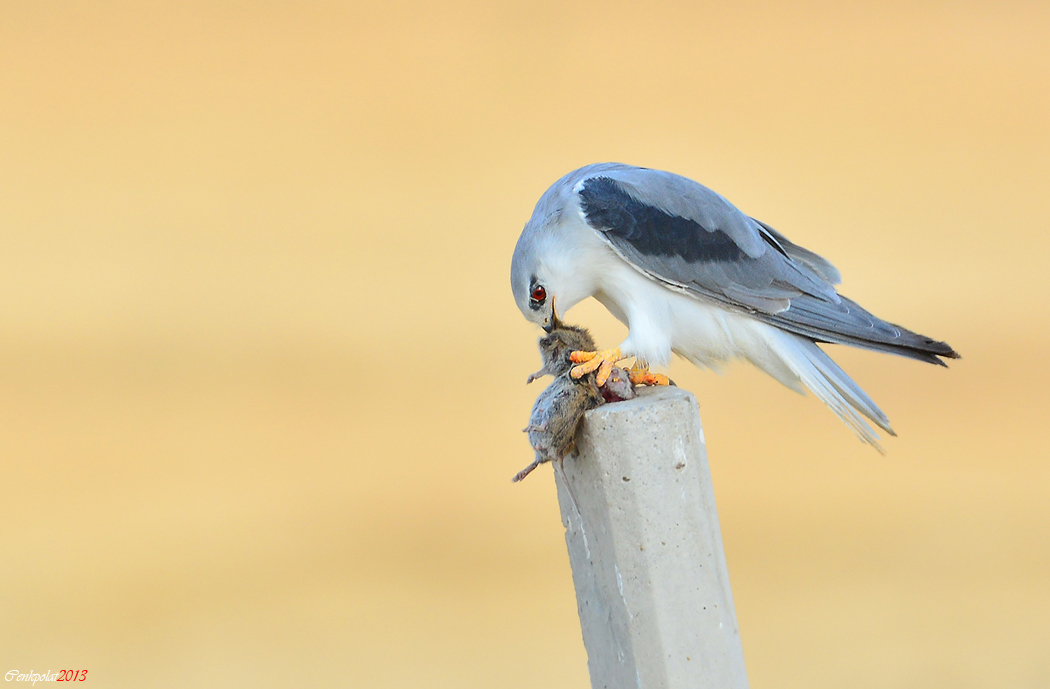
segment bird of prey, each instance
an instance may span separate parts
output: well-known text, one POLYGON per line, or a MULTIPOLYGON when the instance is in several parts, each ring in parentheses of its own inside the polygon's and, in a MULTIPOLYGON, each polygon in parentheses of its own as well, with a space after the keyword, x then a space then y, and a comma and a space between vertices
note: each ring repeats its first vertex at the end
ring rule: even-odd
POLYGON ((555 324, 555 305, 563 312, 592 295, 629 328, 629 335, 617 349, 578 355, 577 376, 632 356, 637 360, 631 375, 647 376, 646 366, 667 366, 673 352, 699 366, 717 370, 723 362, 742 357, 790 388, 802 393, 806 387, 833 410, 862 440, 878 448, 878 436, 865 418, 894 436, 887 417, 863 391, 816 343, 845 344, 943 365, 942 358, 958 358, 958 354, 947 344, 881 320, 835 290, 841 275, 829 261, 795 244, 768 225, 746 215, 719 194, 687 178, 667 172, 614 163, 586 165, 558 180, 540 198, 515 247, 510 276, 516 302, 525 317, 549 330, 555 324))

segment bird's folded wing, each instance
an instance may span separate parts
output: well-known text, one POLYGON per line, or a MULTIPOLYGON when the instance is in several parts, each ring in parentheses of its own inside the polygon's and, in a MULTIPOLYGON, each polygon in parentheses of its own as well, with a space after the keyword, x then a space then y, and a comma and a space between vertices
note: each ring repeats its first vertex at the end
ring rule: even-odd
POLYGON ((574 185, 583 219, 626 261, 643 273, 673 289, 718 302, 780 328, 819 341, 849 344, 940 364, 937 356, 957 356, 949 346, 881 320, 835 292, 840 273, 822 257, 794 244, 773 229, 747 216, 718 194, 692 180, 669 173, 627 166, 603 168, 574 185))

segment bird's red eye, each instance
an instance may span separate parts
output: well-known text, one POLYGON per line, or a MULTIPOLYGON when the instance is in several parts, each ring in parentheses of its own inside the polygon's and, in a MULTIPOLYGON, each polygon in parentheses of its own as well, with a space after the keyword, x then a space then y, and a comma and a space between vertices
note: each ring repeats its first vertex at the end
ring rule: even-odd
POLYGON ((533 301, 542 302, 546 299, 546 292, 543 286, 537 286, 533 288, 531 294, 531 298, 533 301))

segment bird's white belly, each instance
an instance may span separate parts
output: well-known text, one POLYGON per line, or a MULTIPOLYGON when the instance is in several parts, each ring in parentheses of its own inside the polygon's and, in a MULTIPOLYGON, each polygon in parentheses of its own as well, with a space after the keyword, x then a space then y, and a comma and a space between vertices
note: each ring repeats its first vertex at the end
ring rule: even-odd
POLYGON ((670 289, 624 264, 621 269, 613 269, 595 297, 630 328, 630 334, 621 346, 625 355, 633 355, 655 366, 666 366, 670 361, 672 351, 696 364, 717 370, 723 362, 736 358, 746 358, 766 370, 779 359, 771 349, 779 331, 744 314, 732 311, 721 305, 670 289))

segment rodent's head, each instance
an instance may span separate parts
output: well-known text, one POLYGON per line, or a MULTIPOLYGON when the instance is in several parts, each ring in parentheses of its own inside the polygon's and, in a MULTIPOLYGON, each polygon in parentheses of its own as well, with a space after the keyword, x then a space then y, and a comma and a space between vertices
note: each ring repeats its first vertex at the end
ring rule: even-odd
POLYGON ((539 339, 539 348, 543 364, 543 372, 556 376, 560 375, 568 371, 574 365, 569 358, 572 351, 596 351, 596 345, 588 330, 584 328, 563 323, 552 312, 553 322, 553 327, 550 333, 539 339))

